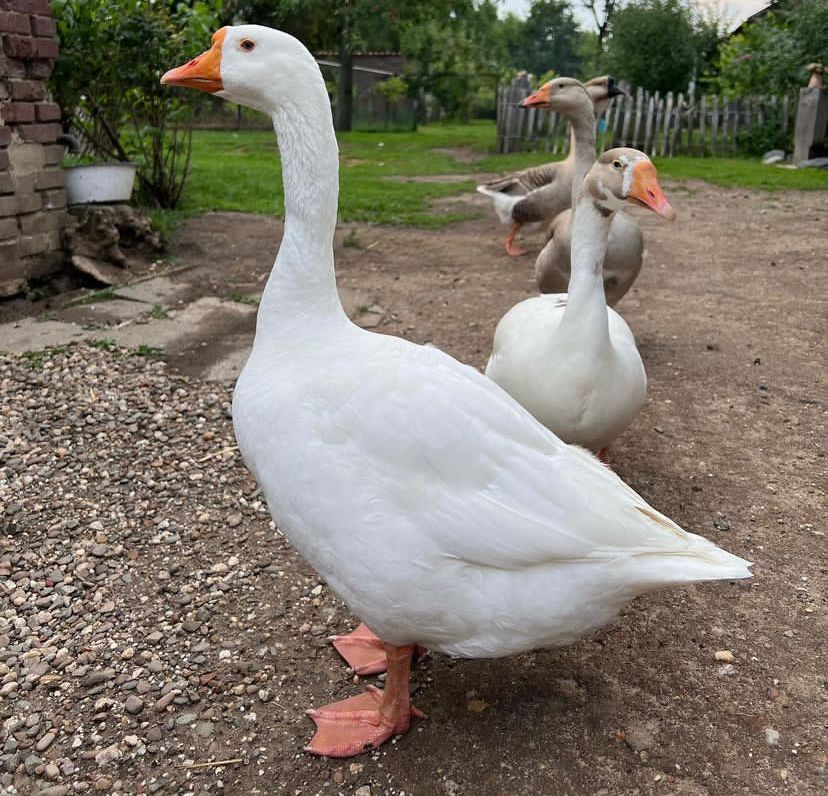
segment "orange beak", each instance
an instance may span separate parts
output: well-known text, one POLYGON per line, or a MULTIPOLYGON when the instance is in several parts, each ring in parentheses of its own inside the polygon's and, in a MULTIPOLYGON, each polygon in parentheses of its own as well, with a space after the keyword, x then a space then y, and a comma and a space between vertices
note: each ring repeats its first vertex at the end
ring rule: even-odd
POLYGON ((667 220, 672 222, 676 217, 676 213, 667 200, 658 182, 656 169, 650 161, 639 161, 633 168, 633 175, 631 188, 628 196, 640 204, 650 209, 667 220))
POLYGON ((212 36, 212 47, 186 64, 170 70, 163 75, 160 82, 167 85, 187 87, 209 93, 213 93, 224 89, 220 71, 222 46, 226 35, 226 29, 222 28, 212 36))
POLYGON ((522 106, 526 108, 541 107, 546 107, 550 100, 550 83, 545 84, 535 92, 527 97, 522 102, 522 106))

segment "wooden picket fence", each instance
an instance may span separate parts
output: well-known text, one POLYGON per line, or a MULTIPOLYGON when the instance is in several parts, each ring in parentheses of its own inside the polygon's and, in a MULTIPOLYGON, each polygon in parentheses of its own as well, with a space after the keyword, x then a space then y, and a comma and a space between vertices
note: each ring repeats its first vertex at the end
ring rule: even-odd
MULTIPOLYGON (((669 92, 665 95, 646 92, 640 88, 627 95, 616 97, 598 120, 598 151, 617 146, 635 147, 653 156, 671 156, 681 154, 700 156, 728 155, 740 151, 740 138, 752 129, 772 124, 787 136, 793 132, 797 104, 793 96, 763 96, 728 99, 718 95, 700 95, 669 92)), ((497 152, 502 153, 543 150, 552 154, 566 153, 569 145, 569 123, 561 114, 537 109, 524 109, 520 102, 533 91, 528 77, 523 75, 515 78, 510 85, 499 87, 497 97, 497 152)))

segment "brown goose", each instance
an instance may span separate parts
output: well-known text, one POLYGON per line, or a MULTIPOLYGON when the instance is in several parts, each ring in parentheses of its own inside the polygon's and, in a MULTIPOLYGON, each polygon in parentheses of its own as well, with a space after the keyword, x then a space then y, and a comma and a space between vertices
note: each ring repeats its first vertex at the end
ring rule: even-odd
MULTIPOLYGON (((515 236, 522 225, 534 225, 529 229, 536 229, 570 206, 572 178, 579 141, 585 156, 590 152, 590 164, 594 158, 594 142, 590 151, 587 139, 588 129, 594 126, 581 104, 582 96, 578 93, 576 105, 571 103, 565 108, 567 89, 578 82, 571 78, 556 78, 545 85, 555 93, 556 105, 551 107, 565 114, 571 123, 569 152, 564 160, 522 170, 480 185, 476 190, 491 197, 501 222, 511 227, 506 243, 506 251, 511 255, 525 254, 524 250, 514 243, 515 236)), ((592 79, 583 85, 594 107, 593 113, 596 117, 603 112, 613 97, 624 93, 610 76, 605 75, 592 79)))

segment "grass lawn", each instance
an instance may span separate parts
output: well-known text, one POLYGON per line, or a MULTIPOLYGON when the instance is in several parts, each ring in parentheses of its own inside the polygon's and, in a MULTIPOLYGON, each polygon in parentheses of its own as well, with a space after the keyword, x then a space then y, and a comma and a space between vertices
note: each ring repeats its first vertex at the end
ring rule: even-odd
MULTIPOLYGON (((416 132, 401 133, 357 132, 340 135, 341 190, 340 211, 341 220, 424 226, 437 226, 472 217, 468 212, 432 214, 428 211, 431 200, 474 189, 474 179, 446 183, 405 181, 407 177, 449 174, 501 173, 545 162, 550 157, 541 152, 501 156, 491 154, 496 140, 494 122, 478 122, 467 125, 441 124, 422 127, 416 132), (473 164, 461 162, 445 151, 461 147, 485 156, 473 164)), ((281 177, 274 135, 268 131, 216 132, 199 130, 194 136, 191 173, 181 210, 173 216, 156 214, 162 228, 181 214, 190 215, 212 210, 231 210, 273 214, 283 213, 281 177)), ((798 171, 763 165, 749 159, 676 157, 655 159, 661 176, 669 180, 704 180, 723 187, 738 187, 772 191, 828 189, 828 173, 817 170, 798 171)))

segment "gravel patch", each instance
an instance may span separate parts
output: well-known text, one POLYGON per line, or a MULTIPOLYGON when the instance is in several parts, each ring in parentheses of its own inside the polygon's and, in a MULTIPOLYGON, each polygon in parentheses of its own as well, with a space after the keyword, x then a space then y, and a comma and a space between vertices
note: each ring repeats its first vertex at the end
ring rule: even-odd
MULTIPOLYGON (((266 627, 289 603, 295 624, 326 627, 338 613, 331 600, 322 615, 319 579, 294 568, 289 584, 283 566, 295 557, 275 528, 255 483, 243 467, 232 436, 229 387, 167 375, 165 363, 150 358, 81 345, 27 357, 0 356, 0 386, 5 404, 0 429, 0 789, 4 794, 147 793, 225 793, 240 776, 271 777, 265 748, 257 744, 261 710, 268 701, 271 712, 285 711, 282 683, 294 664, 266 627), (204 762, 232 760, 216 767, 204 762)), ((269 792, 245 785, 236 792, 269 792)), ((300 722, 302 704, 290 712, 300 722)), ((304 732, 293 730, 297 746, 304 732)))

